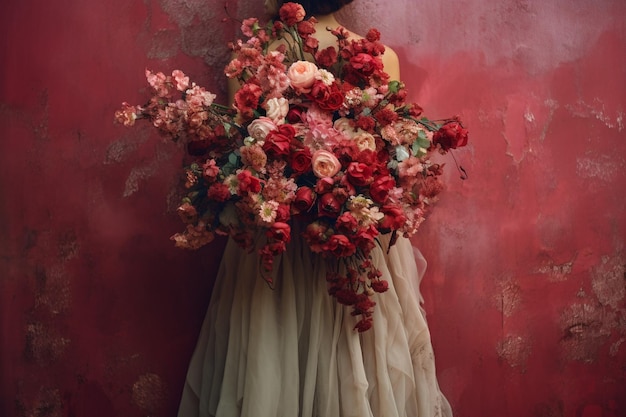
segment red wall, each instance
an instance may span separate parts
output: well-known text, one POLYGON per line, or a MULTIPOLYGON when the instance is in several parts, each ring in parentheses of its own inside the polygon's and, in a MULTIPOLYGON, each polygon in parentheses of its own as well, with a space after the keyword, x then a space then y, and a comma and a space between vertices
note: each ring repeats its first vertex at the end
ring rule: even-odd
MULTIPOLYGON (((459 113, 471 130, 471 145, 454 154, 470 175, 464 182, 450 168, 448 189, 416 240, 430 264, 422 286, 435 349, 440 384, 458 416, 624 417, 626 413, 625 191, 626 187, 626 3, 622 0, 440 0, 416 5, 415 0, 358 0, 339 16, 346 25, 362 32, 375 25, 401 57, 403 76, 412 94, 434 118, 459 113)), ((113 113, 123 100, 138 104, 145 97, 143 68, 158 70, 184 69, 193 79, 224 96, 221 71, 228 54, 223 45, 235 36, 236 24, 223 21, 222 1, 22 0, 3 5, 0 20, 0 416, 174 416, 186 368, 205 311, 222 241, 193 254, 174 249, 167 237, 180 229, 174 211, 181 153, 177 147, 158 138, 150 129, 127 130, 113 124, 113 113)), ((260 7, 230 1, 232 14, 241 18, 258 12, 260 7)))

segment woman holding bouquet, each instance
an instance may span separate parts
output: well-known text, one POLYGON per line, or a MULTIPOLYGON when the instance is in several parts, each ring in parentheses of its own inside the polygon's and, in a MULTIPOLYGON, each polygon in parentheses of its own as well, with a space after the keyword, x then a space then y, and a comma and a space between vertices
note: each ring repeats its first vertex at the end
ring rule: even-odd
MULTIPOLYGON (((451 415, 450 406, 438 388, 429 331, 420 306, 419 280, 424 271, 425 261, 405 237, 399 237, 392 243, 392 233, 376 235, 376 245, 367 249, 376 274, 372 281, 371 304, 361 312, 340 303, 328 294, 335 262, 312 250, 312 237, 317 231, 301 224, 294 218, 284 240, 284 251, 273 258, 271 285, 260 269, 263 262, 258 252, 242 250, 232 238, 227 245, 197 346, 191 361, 179 410, 179 417, 297 417, 430 417, 451 415), (358 313, 367 318, 359 320, 358 313)), ((306 43, 310 49, 333 54, 327 47, 336 47, 338 39, 364 39, 349 31, 336 32, 340 26, 333 13, 353 0, 310 0, 302 2, 307 14, 316 17, 311 22, 317 44, 306 43)), ((379 75, 386 82, 400 79, 397 55, 374 40, 367 44, 380 49, 380 59, 389 78, 379 75)), ((281 10, 281 19, 304 20, 300 9, 291 5, 281 10)), ((245 118, 243 93, 233 92, 235 105, 245 118)), ((333 169, 334 155, 325 160, 317 154, 320 169, 333 169)), ((268 0, 265 5, 276 15, 283 2, 268 0)), ((304 207, 315 198, 312 192, 298 197, 304 207)), ((270 157, 281 148, 277 139, 275 148, 264 148, 270 157)), ((309 141, 328 137, 314 134, 309 141)), ((332 200, 324 208, 332 211, 332 200)), ((296 78, 291 78, 292 87, 296 85, 296 78)))

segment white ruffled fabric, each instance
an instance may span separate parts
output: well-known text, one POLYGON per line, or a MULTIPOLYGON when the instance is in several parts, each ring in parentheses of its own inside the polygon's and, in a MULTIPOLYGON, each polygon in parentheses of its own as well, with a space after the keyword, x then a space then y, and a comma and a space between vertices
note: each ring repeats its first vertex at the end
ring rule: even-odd
MULTIPOLYGON (((405 238, 399 238, 388 254, 377 247, 372 258, 390 284, 387 292, 375 295, 374 322, 372 329, 360 334, 353 329, 357 319, 350 315, 350 308, 339 305, 326 291, 326 261, 309 251, 295 235, 286 253, 276 260, 275 288, 271 289, 258 274, 258 257, 241 250, 232 240, 227 244, 208 311, 190 364, 179 410, 178 417, 433 417, 452 416, 449 404, 439 390, 430 335, 420 304, 419 282, 426 266, 425 260, 405 238)), ((389 239, 383 236, 381 246, 385 249, 389 239)))

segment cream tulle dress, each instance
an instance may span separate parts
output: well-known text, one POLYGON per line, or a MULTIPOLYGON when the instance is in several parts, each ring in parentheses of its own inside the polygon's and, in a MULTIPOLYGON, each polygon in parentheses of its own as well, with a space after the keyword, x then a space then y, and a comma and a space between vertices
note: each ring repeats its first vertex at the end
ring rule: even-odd
MULTIPOLYGON (((275 288, 271 289, 259 275, 259 262, 255 254, 248 254, 231 241, 227 244, 205 320, 189 368, 179 410, 179 417, 431 417, 452 415, 450 406, 439 390, 429 330, 420 303, 419 282, 427 264, 407 239, 400 238, 388 253, 376 247, 372 257, 390 284, 387 292, 375 295, 374 327, 362 334, 352 329, 358 319, 350 315, 350 308, 339 305, 326 291, 326 260, 310 252, 302 240, 294 233, 287 251, 275 261, 275 288)), ((382 235, 380 247, 387 248, 389 238, 382 235)))

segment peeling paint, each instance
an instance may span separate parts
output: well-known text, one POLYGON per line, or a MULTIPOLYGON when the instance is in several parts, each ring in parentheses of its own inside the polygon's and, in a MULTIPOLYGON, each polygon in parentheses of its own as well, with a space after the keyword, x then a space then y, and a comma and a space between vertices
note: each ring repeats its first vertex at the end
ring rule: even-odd
POLYGON ((601 264, 596 267, 592 274, 592 285, 593 291, 600 303, 605 306, 610 306, 616 309, 625 298, 626 294, 626 269, 625 271, 626 260, 622 257, 617 256, 612 258, 606 257, 603 258, 601 264))
POLYGON ((66 312, 69 308, 71 303, 71 293, 70 280, 62 266, 56 266, 45 270, 39 269, 37 273, 37 287, 35 298, 35 308, 43 306, 47 307, 49 313, 56 315, 66 312))
MULTIPOLYGON (((134 135, 126 135, 119 140, 113 142, 108 146, 105 154, 104 163, 105 165, 124 162, 134 151, 136 151, 140 144, 144 143, 149 139, 149 135, 146 133, 141 133, 134 135)), ((135 133, 143 131, 139 128, 134 130, 135 133)))
POLYGON ((576 172, 579 177, 584 178, 592 178, 601 180, 608 183, 613 182, 617 176, 623 173, 626 163, 622 160, 615 161, 614 159, 617 155, 612 156, 606 155, 598 155, 593 158, 589 157, 581 157, 576 159, 576 172))
POLYGON ((71 340, 62 337, 56 331, 52 329, 46 324, 39 322, 27 324, 26 331, 26 341, 24 354, 27 359, 31 360, 40 365, 48 365, 55 362, 61 358, 71 340))
POLYGON ((519 368, 521 372, 525 372, 527 360, 531 352, 531 345, 528 339, 520 336, 513 335, 509 335, 499 342, 496 349, 499 357, 504 360, 513 368, 519 368))
POLYGON ((549 264, 538 268, 537 272, 548 276, 548 281, 553 282, 559 282, 566 281, 571 274, 573 269, 574 261, 570 261, 562 264, 549 264))
POLYGON ((616 129, 619 131, 623 131, 623 112, 617 112, 615 118, 606 114, 605 104, 598 98, 597 98, 590 104, 582 100, 580 100, 573 104, 566 105, 565 108, 569 110, 572 116, 579 118, 595 118, 601 122, 610 129, 616 129))
POLYGON ((133 403, 149 414, 151 414, 162 407, 166 399, 166 386, 161 377, 153 373, 147 373, 140 376, 137 381, 133 384, 132 391, 132 395, 133 403))
POLYGON ((504 316, 509 317, 517 310, 519 309, 522 299, 521 294, 521 289, 518 283, 511 278, 508 277, 499 282, 499 292, 494 297, 495 306, 504 316))
POLYGON ((76 235, 75 231, 71 230, 67 230, 61 234, 58 239, 58 246, 59 258, 63 261, 67 261, 73 259, 77 257, 80 250, 80 244, 76 235))
POLYGON ((25 399, 21 398, 17 400, 18 413, 20 417, 62 417, 64 409, 61 394, 57 388, 41 387, 37 395, 31 402, 25 403, 25 399))
POLYGON ((157 171, 157 165, 156 161, 151 161, 148 165, 133 167, 128 177, 127 177, 123 194, 123 197, 128 197, 130 196, 139 190, 139 183, 144 179, 152 177, 157 171))
POLYGON ((566 360, 591 363, 596 361, 600 349, 607 341, 611 333, 611 323, 607 321, 604 310, 602 308, 589 304, 574 304, 562 312, 560 322, 562 333, 560 344, 564 350, 563 353, 566 360))

